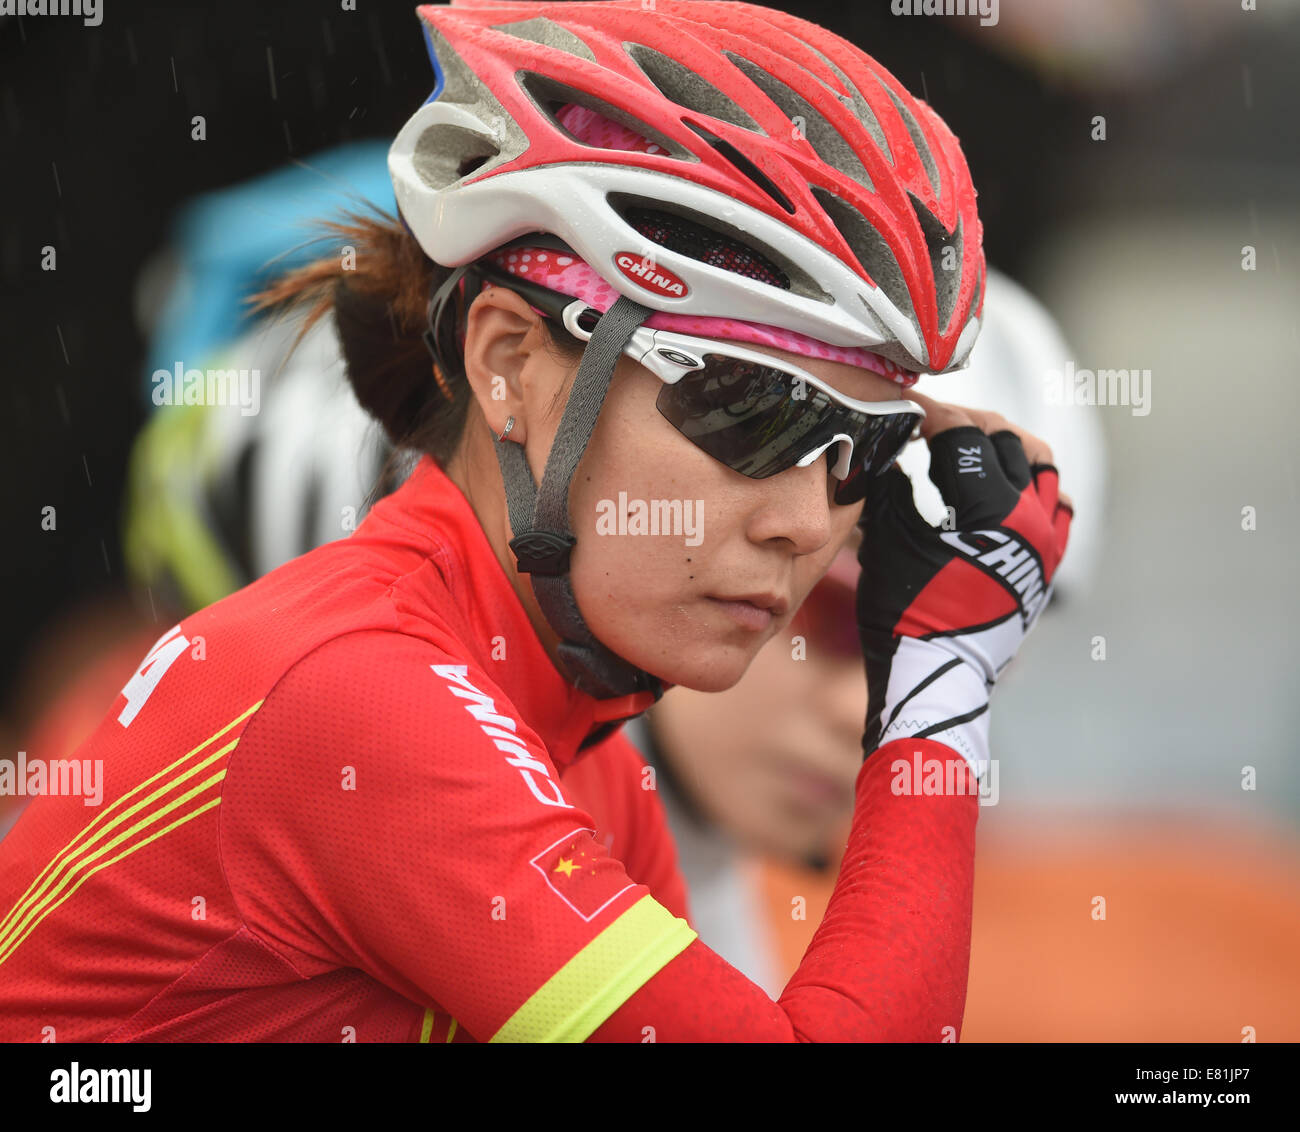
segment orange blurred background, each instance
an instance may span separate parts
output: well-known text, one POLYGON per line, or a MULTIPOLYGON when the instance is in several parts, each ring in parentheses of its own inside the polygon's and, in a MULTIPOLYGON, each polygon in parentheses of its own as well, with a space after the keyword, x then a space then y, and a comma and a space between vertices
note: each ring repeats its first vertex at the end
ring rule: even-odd
MULTIPOLYGON (((1260 1042, 1300 1041, 1300 842, 1283 830, 1262 831, 1208 821, 1127 818, 1110 822, 1075 818, 1000 821, 985 810, 978 829, 969 991, 961 1038, 963 1042, 1241 1042, 1248 1026, 1260 1042), (1105 919, 1094 919, 1094 897, 1105 899, 1105 919)), ((829 875, 751 858, 750 879, 762 893, 783 981, 793 974, 823 915, 834 884, 834 870, 829 875), (791 919, 791 898, 805 896, 807 920, 791 919)))

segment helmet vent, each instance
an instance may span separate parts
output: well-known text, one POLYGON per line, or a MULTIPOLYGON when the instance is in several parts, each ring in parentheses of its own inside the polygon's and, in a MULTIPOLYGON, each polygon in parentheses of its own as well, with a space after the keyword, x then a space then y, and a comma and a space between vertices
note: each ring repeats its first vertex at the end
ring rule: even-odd
POLYGON ((781 206, 788 214, 795 213, 795 207, 786 196, 767 175, 733 145, 693 122, 685 119, 685 124, 705 140, 734 166, 781 206))
POLYGON ((517 78, 521 86, 537 107, 550 121, 556 129, 580 144, 590 145, 594 144, 565 127, 559 112, 569 105, 581 107, 618 125, 657 146, 667 156, 694 161, 698 160, 695 155, 651 125, 640 120, 626 111, 586 92, 535 72, 519 72, 517 78))
POLYGON ((819 186, 812 186, 813 192, 873 283, 882 290, 891 303, 915 324, 917 320, 908 289, 897 260, 887 242, 859 211, 837 196, 819 186))
POLYGON ((894 163, 892 152, 882 127, 874 111, 855 84, 837 64, 820 51, 805 41, 801 41, 807 49, 817 55, 834 75, 849 94, 838 96, 840 101, 854 112, 861 123, 871 135, 873 140, 891 165, 894 163))
POLYGON ((949 233, 938 218, 910 192, 908 196, 924 234, 934 277, 938 307, 938 325, 945 334, 961 289, 962 275, 962 234, 960 218, 954 232, 949 233))
POLYGON ((763 132, 756 122, 730 98, 701 76, 670 57, 646 46, 634 43, 624 43, 625 50, 655 87, 667 98, 684 108, 754 132, 763 132))
POLYGON ((830 166, 869 190, 875 191, 871 179, 852 147, 833 125, 802 96, 773 75, 747 59, 731 52, 726 52, 727 57, 776 104, 791 122, 792 128, 805 137, 818 156, 830 166))
POLYGON ((940 197, 941 182, 937 165, 928 143, 915 118, 909 109, 885 83, 877 76, 878 80, 889 96, 903 121, 922 162, 932 190, 936 199, 940 197))
POLYGON ((492 28, 515 37, 566 52, 594 63, 596 58, 590 47, 570 30, 544 17, 535 18, 498 25, 492 28))
POLYGON ((414 168, 425 183, 435 190, 445 189, 498 155, 500 151, 490 138, 460 126, 442 123, 429 126, 419 137, 412 158, 414 168))
POLYGON ((662 244, 672 251, 706 263, 712 263, 707 257, 710 249, 723 249, 723 260, 727 249, 739 249, 743 256, 738 256, 728 264, 713 263, 717 266, 733 266, 743 258, 756 265, 762 265, 762 270, 749 277, 772 281, 773 285, 814 301, 829 304, 833 300, 821 284, 804 269, 783 254, 755 239, 753 235, 714 215, 706 215, 673 201, 615 192, 607 195, 608 205, 630 226, 645 235, 633 220, 634 212, 643 225, 660 227, 664 235, 675 242, 662 244))
POLYGON ((668 250, 716 267, 786 290, 790 289, 789 279, 776 265, 759 252, 746 244, 679 215, 645 207, 631 207, 622 211, 623 218, 647 240, 668 250))

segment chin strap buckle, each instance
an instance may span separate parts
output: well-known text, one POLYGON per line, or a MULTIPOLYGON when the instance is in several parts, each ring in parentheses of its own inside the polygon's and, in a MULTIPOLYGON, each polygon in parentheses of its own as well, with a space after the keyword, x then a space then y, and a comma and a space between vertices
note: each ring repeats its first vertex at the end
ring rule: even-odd
POLYGON ((526 532, 511 539, 509 545, 514 553, 520 572, 545 576, 557 576, 568 572, 570 553, 576 542, 576 536, 550 531, 536 530, 526 532))

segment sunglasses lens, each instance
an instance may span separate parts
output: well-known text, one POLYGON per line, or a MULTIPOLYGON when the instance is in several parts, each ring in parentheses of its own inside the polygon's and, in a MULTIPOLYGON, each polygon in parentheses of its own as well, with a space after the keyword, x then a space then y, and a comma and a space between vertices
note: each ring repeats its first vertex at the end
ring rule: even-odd
POLYGON ((797 395, 795 377, 778 369, 720 355, 705 355, 703 368, 663 387, 657 399, 658 411, 691 441, 727 466, 752 478, 766 478, 794 465, 832 409, 834 403, 820 391, 803 386, 804 397, 797 395))
POLYGON ((871 478, 884 473, 894 462, 916 427, 923 418, 918 413, 899 413, 871 418, 865 431, 855 442, 852 468, 847 477, 836 486, 835 502, 840 505, 847 505, 861 501, 865 497, 871 478))
POLYGON ((867 417, 852 412, 823 392, 783 370, 722 355, 708 354, 702 368, 661 389, 656 403, 660 413, 694 444, 735 471, 754 478, 765 478, 793 467, 803 455, 843 433, 854 437, 853 467, 847 479, 837 484, 835 500, 842 505, 862 500, 869 476, 887 468, 906 442, 921 416, 915 413, 896 413, 867 417))

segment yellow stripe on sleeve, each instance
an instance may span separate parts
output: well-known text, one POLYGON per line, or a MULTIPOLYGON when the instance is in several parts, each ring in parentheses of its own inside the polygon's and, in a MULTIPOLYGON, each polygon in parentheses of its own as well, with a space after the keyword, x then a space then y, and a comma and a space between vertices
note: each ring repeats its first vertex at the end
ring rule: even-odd
POLYGON ((489 1040, 493 1042, 583 1042, 649 979, 699 937, 689 926, 647 894, 585 946, 541 986, 489 1040))

